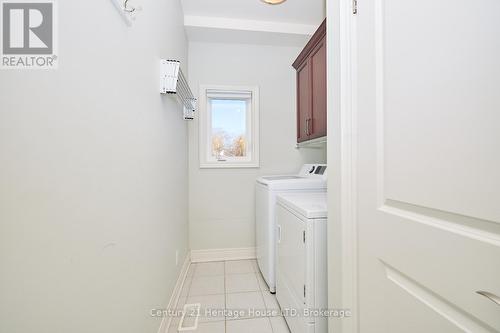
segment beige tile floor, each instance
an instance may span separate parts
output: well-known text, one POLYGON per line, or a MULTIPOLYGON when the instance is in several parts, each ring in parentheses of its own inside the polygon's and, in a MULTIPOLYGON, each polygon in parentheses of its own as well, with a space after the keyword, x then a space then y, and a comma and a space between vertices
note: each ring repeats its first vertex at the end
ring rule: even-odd
MULTIPOLYGON (((176 309, 183 309, 185 304, 200 304, 200 308, 197 329, 183 332, 214 333, 290 333, 285 321, 279 314, 279 306, 274 295, 270 293, 260 273, 255 259, 235 261, 200 263, 191 264, 176 309), (206 314, 208 308, 211 314, 206 314), (255 308, 255 312, 248 311, 255 308)), ((195 315, 188 307, 182 325, 183 329, 194 325, 195 315)), ((175 317, 172 322, 167 333, 177 333, 181 318, 175 317)))

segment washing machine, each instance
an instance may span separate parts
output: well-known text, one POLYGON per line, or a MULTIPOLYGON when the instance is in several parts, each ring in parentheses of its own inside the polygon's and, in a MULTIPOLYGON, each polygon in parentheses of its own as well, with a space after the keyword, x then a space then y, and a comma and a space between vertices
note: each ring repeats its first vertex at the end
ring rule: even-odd
POLYGON ((304 164, 298 174, 292 175, 286 175, 264 176, 257 179, 256 184, 256 252, 258 265, 264 279, 268 286, 271 293, 275 293, 276 289, 276 229, 275 216, 276 198, 279 194, 327 191, 327 166, 324 164, 304 164))
POLYGON ((328 307, 327 290, 327 193, 317 193, 284 194, 277 197, 276 218, 278 232, 277 247, 277 274, 276 297, 284 314, 285 319, 292 333, 327 333, 328 327, 326 312, 328 307))

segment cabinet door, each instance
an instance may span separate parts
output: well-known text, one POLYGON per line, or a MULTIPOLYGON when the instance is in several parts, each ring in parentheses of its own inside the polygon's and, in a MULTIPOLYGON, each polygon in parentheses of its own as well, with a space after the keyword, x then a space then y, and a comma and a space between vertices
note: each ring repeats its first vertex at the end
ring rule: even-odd
POLYGON ((276 221, 278 228, 277 265, 277 277, 276 296, 281 308, 286 311, 285 309, 295 309, 300 316, 285 312, 285 318, 290 328, 291 332, 310 332, 307 328, 307 324, 302 315, 305 307, 305 303, 304 290, 306 282, 306 245, 303 240, 303 236, 306 229, 305 223, 289 211, 279 204, 276 207, 276 221))
POLYGON ((309 124, 310 139, 326 136, 327 134, 327 93, 326 84, 327 86, 326 77, 326 38, 323 38, 314 49, 311 54, 309 61, 310 62, 311 80, 311 86, 310 88, 312 101, 311 120, 309 124))
POLYGON ((279 231, 278 240, 278 259, 279 257, 278 269, 281 275, 281 279, 286 285, 288 292, 291 293, 292 298, 302 305, 301 308, 305 304, 304 287, 306 284, 306 245, 304 241, 304 236, 306 228, 305 223, 280 205, 276 205, 276 219, 279 231))
POLYGON ((309 123, 311 118, 311 77, 310 62, 308 58, 297 70, 297 142, 301 142, 309 139, 310 127, 309 123))

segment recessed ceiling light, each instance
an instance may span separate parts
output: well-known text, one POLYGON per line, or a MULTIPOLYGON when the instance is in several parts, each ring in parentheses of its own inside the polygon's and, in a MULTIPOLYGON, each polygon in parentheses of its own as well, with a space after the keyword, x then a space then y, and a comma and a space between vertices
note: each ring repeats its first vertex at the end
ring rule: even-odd
POLYGON ((261 0, 264 2, 268 4, 275 5, 281 4, 282 3, 286 1, 287 0, 261 0))

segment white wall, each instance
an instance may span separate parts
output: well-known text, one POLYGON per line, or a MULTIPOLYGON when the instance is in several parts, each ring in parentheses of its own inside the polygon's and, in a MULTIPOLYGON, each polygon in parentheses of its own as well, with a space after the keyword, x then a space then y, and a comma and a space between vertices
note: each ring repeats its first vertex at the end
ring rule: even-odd
POLYGON ((268 174, 295 173, 304 162, 325 162, 326 158, 325 150, 309 149, 296 150, 295 146, 296 138, 296 113, 295 72, 291 65, 300 52, 302 48, 253 45, 202 43, 189 43, 189 54, 190 82, 197 95, 199 84, 240 85, 258 85, 260 89, 260 149, 261 167, 257 169, 200 169, 198 149, 198 125, 195 120, 189 127, 189 189, 190 207, 189 214, 190 243, 191 249, 237 248, 255 246, 254 198, 254 188, 255 180, 259 175, 268 174))
POLYGON ((161 96, 158 92, 158 64, 160 57, 177 58, 186 63, 187 46, 182 23, 182 11, 178 0, 152 1, 135 0, 144 7, 133 28, 126 27, 111 1, 59 1, 59 69, 52 71, 0 71, 0 331, 9 333, 100 332, 156 332, 161 321, 149 316, 150 308, 166 306, 181 267, 175 265, 175 250, 179 249, 182 262, 188 249, 187 210, 187 128, 178 105, 170 96, 161 96))

